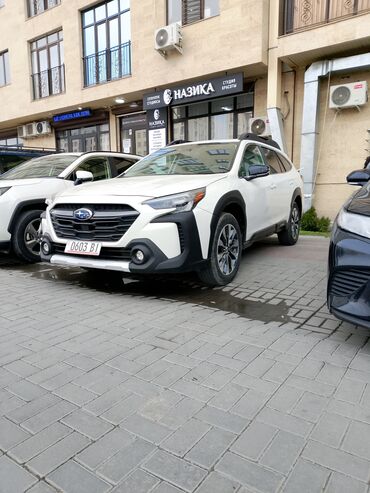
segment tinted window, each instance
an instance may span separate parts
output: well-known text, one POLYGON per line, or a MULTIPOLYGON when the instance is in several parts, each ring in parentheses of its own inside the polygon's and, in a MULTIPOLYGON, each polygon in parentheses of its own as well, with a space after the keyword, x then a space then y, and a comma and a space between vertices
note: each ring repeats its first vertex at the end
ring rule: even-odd
POLYGON ((243 156, 239 171, 239 176, 244 177, 249 176, 249 166, 264 166, 265 164, 262 157, 258 145, 249 145, 246 149, 243 156))
POLYGON ((291 170, 292 168, 292 166, 290 162, 283 156, 279 154, 278 153, 278 157, 282 166, 283 170, 284 171, 286 172, 291 170))
POLYGON ((264 147, 261 147, 262 154, 264 158, 265 162, 270 168, 270 174, 282 173, 282 166, 279 159, 278 158, 277 154, 272 150, 264 147))
POLYGON ((114 172, 115 170, 115 176, 119 175, 123 173, 131 166, 137 161, 134 160, 125 158, 117 157, 112 157, 111 159, 110 157, 110 162, 114 172))

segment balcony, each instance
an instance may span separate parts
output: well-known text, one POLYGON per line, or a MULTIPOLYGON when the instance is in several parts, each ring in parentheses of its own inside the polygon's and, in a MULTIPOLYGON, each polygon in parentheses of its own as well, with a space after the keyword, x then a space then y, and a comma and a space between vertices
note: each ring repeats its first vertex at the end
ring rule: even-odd
POLYGON ((58 94, 65 92, 65 68, 64 64, 59 66, 58 66, 32 75, 33 96, 34 100, 35 100, 58 94))
POLYGON ((308 29, 339 20, 349 18, 370 11, 370 0, 283 0, 283 19, 282 34, 288 34, 308 29))
POLYGON ((119 79, 126 76, 131 75, 131 42, 127 42, 119 46, 101 51, 95 54, 90 55, 83 58, 84 70, 84 86, 87 87, 119 79))

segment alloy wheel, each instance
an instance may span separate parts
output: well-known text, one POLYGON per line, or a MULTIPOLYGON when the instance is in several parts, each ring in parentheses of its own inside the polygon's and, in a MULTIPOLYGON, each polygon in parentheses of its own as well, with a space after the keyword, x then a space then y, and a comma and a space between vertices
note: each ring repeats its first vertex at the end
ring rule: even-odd
POLYGON ((297 239, 299 235, 300 223, 300 214, 297 206, 295 205, 292 210, 291 215, 290 224, 292 237, 296 240, 297 239))
POLYGON ((40 255, 40 245, 38 240, 39 234, 38 232, 41 224, 41 219, 38 218, 33 220, 29 223, 25 229, 24 236, 24 240, 25 246, 30 253, 34 255, 40 255))
POLYGON ((230 275, 234 270, 237 264, 239 253, 240 247, 239 243, 238 232, 232 224, 226 224, 221 231, 218 238, 217 243, 217 260, 220 271, 225 275, 230 275))

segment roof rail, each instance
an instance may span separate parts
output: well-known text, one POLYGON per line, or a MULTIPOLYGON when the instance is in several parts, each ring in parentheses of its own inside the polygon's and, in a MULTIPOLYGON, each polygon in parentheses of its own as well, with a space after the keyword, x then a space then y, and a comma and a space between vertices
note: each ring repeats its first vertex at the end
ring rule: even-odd
POLYGON ((176 140, 174 140, 167 144, 167 146, 176 145, 186 143, 192 142, 188 140, 178 139, 176 140))
POLYGON ((58 152, 57 149, 53 148, 35 147, 19 145, 0 145, 0 150, 13 151, 22 151, 33 152, 31 151, 38 152, 48 152, 53 153, 58 152))
POLYGON ((253 133, 244 133, 239 136, 239 140, 251 140, 267 144, 276 148, 280 150, 281 149, 278 143, 270 138, 261 136, 253 133))

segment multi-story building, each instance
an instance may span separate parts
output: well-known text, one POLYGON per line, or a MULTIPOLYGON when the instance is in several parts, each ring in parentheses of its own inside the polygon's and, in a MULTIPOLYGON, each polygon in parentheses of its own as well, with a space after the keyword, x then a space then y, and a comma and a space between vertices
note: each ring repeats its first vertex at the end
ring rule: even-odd
POLYGON ((314 203, 320 212, 332 216, 351 189, 345 184, 345 176, 350 170, 360 167, 367 154, 370 105, 366 104, 340 110, 329 108, 330 86, 369 81, 370 0, 110 0, 94 2, 90 0, 0 0, 0 145, 22 141, 28 145, 52 147, 73 151, 108 149, 143 154, 175 139, 233 138, 250 129, 253 118, 269 119, 264 133, 271 134, 291 156, 304 175, 307 204, 314 203), (172 27, 179 22, 182 28, 172 27))

